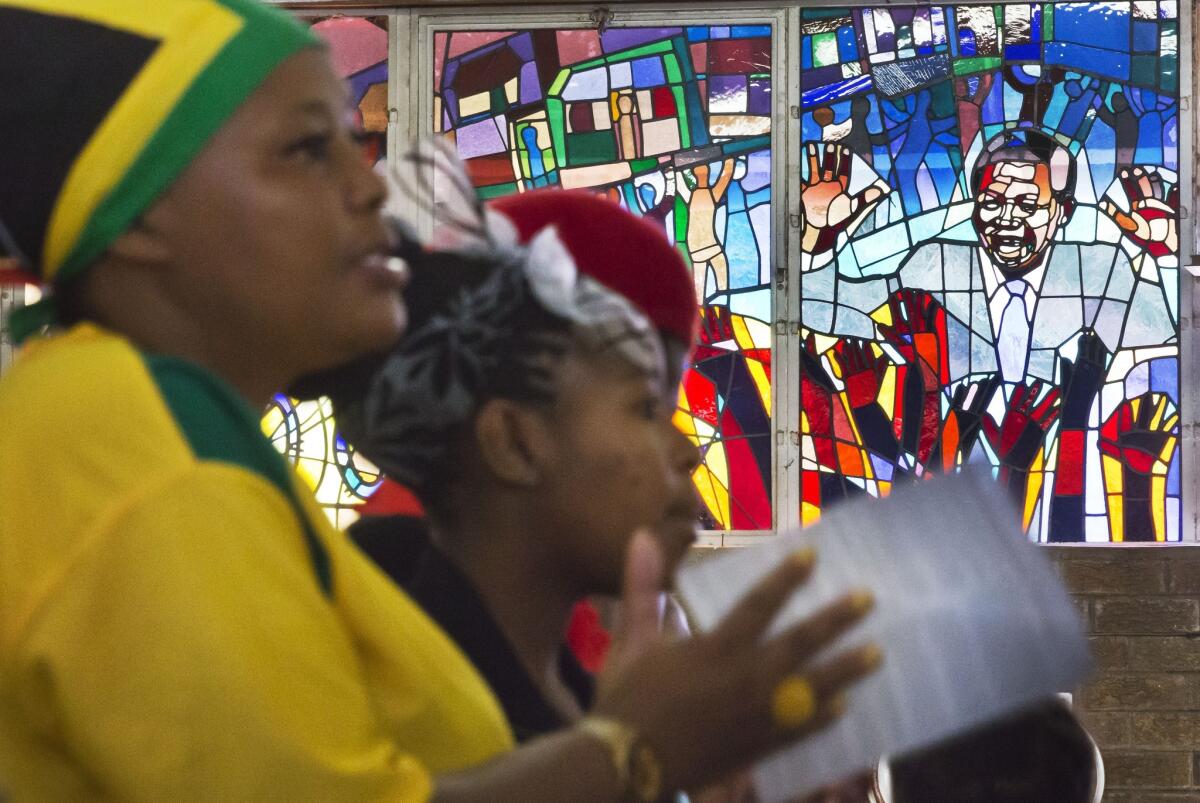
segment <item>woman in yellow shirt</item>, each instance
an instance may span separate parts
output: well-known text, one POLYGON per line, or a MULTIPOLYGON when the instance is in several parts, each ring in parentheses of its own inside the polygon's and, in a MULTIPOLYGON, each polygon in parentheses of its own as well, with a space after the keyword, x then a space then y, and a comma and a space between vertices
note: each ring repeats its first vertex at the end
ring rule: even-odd
POLYGON ((658 582, 658 553, 645 537, 631 547, 626 594, 632 615, 617 668, 606 677, 591 721, 516 751, 499 707, 470 664, 433 624, 332 529, 258 429, 255 408, 299 377, 390 346, 404 326, 403 272, 390 269, 381 211, 384 189, 360 156, 344 113, 345 95, 315 40, 288 17, 248 0, 0 0, 0 176, 0 244, 48 289, 47 299, 13 322, 17 335, 39 334, 0 384, 0 782, 14 801, 310 800, 579 801, 653 800, 662 789, 702 783, 822 724, 836 712, 836 692, 869 668, 856 652, 795 676, 796 665, 847 627, 856 614, 844 606, 765 642, 761 632, 811 565, 803 559, 779 570, 717 632, 682 645, 655 644, 648 603, 658 582))

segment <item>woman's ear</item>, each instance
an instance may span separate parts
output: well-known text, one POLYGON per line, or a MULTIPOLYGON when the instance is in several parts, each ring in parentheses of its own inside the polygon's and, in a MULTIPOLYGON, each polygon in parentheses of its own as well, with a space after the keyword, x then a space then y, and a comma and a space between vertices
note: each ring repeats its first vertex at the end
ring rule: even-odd
POLYGON ((169 261, 170 251, 161 223, 164 215, 169 215, 171 211, 161 208, 169 202, 164 198, 152 206, 120 235, 108 248, 108 253, 125 263, 140 267, 157 267, 169 261))
POLYGON ((492 399, 484 403, 475 418, 474 436, 481 464, 494 477, 505 484, 527 488, 537 487, 547 474, 553 458, 555 447, 545 416, 526 405, 505 399, 492 399))

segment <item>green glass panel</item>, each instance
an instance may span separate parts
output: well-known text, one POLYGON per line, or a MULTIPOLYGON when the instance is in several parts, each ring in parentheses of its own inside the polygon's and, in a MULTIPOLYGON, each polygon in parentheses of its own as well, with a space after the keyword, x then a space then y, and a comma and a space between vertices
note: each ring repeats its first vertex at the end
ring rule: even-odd
POLYGON ((804 20, 815 20, 833 18, 838 18, 846 16, 847 12, 845 9, 835 9, 805 8, 802 13, 804 20))
POLYGON ((560 95, 572 73, 571 69, 563 68, 558 74, 552 83, 548 91, 549 96, 555 96, 560 95))
POLYGON ((659 164, 658 160, 654 158, 631 160, 630 167, 633 174, 636 175, 657 169, 659 164))
POLYGON ((1177 91, 1178 87, 1178 62, 1177 57, 1174 53, 1161 57, 1161 65, 1159 79, 1159 85, 1163 91, 1173 93, 1177 91))
POLYGON ((1154 86, 1158 83, 1159 77, 1157 57, 1150 55, 1135 55, 1133 58, 1131 74, 1133 83, 1144 86, 1154 86))
MULTIPOLYGON (((684 148, 692 147, 692 138, 685 99, 685 93, 683 87, 679 86, 671 86, 676 105, 676 117, 679 123, 680 130, 681 146, 684 148)), ((693 96, 695 96, 695 85, 692 84, 693 96)))
POLYGON ((555 97, 551 97, 546 100, 547 114, 551 131, 552 144, 556 162, 561 165, 565 163, 566 148, 565 143, 565 114, 563 101, 555 97))
POLYGON ((519 187, 516 182, 509 182, 509 183, 487 186, 477 187, 477 191, 480 197, 486 200, 494 198, 506 196, 518 191, 519 187))
POLYGON ((567 134, 567 149, 568 157, 566 161, 566 166, 571 167, 609 163, 617 160, 617 154, 615 141, 612 131, 595 132, 567 134))
POLYGON ((688 225, 688 205, 679 195, 675 195, 675 209, 673 217, 675 226, 675 241, 682 243, 686 242, 686 238, 688 225))
POLYGON ((663 59, 665 66, 667 79, 670 84, 677 84, 682 81, 682 77, 678 61, 673 53, 664 55, 663 59))
POLYGON ((1002 60, 998 57, 973 57, 954 60, 954 74, 958 76, 967 75, 999 68, 1002 60))
POLYGON ((835 32, 824 32, 811 37, 813 65, 817 68, 839 64, 837 37, 835 32))

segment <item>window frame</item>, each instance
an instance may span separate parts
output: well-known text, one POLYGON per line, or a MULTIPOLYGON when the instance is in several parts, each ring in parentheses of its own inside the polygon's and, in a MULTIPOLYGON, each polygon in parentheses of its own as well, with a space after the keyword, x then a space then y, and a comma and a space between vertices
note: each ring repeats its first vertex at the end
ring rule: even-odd
MULTIPOLYGON (((697 545, 705 548, 753 544, 764 536, 800 527, 800 442, 798 427, 801 405, 798 382, 800 286, 798 267, 800 255, 799 169, 800 159, 800 2, 768 0, 752 3, 723 2, 661 3, 611 0, 602 7, 574 1, 554 5, 494 4, 468 0, 444 0, 435 6, 294 0, 282 4, 309 14, 388 14, 390 43, 389 98, 391 103, 388 157, 394 160, 398 143, 432 131, 432 55, 433 34, 438 30, 589 27, 606 18, 608 26, 712 24, 714 13, 724 20, 773 24, 772 77, 773 115, 772 136, 773 210, 772 257, 776 278, 773 294, 774 325, 772 367, 773 530, 704 531, 697 545), (416 76, 418 91, 411 92, 412 83, 397 80, 397 76, 416 76)), ((1194 224, 1200 201, 1195 169, 1200 152, 1195 130, 1200 126, 1200 111, 1193 95, 1197 77, 1195 14, 1197 0, 1178 0, 1179 138, 1179 182, 1193 191, 1182 198, 1179 219, 1179 289, 1180 431, 1182 499, 1181 541, 1157 545, 1174 547, 1200 544, 1200 409, 1195 389, 1200 370, 1200 229, 1194 224)), ((802 7, 923 6, 933 3, 811 0, 802 7)), ((1107 543, 1090 542, 1063 546, 1112 548, 1157 546, 1141 542, 1107 543)), ((986 5, 1007 5, 1020 0, 1000 0, 986 5)))

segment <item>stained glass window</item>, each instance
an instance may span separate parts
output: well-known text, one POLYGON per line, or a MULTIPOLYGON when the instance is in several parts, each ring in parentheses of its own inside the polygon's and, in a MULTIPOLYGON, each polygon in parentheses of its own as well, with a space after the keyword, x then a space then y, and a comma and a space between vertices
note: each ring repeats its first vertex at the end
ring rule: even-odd
MULTIPOLYGON (((355 507, 363 502, 379 485, 379 472, 354 451, 338 434, 328 399, 301 403, 282 395, 276 397, 265 413, 262 423, 263 431, 311 484, 318 500, 336 526, 346 527, 356 518, 355 507)), ((312 26, 328 44, 333 65, 339 76, 347 81, 357 120, 367 134, 366 157, 376 162, 385 158, 388 126, 388 17, 336 17, 309 19, 312 26)))
POLYGON ((772 276, 771 26, 704 26, 435 32, 433 53, 434 129, 452 137, 482 195, 489 197, 551 185, 592 189, 659 225, 692 267, 704 319, 699 348, 680 390, 677 424, 696 440, 705 457, 694 478, 707 507, 704 524, 713 529, 770 529, 772 525, 772 443, 771 432, 772 276))
POLYGON ((348 82, 352 103, 357 111, 358 122, 368 135, 368 156, 377 161, 386 156, 386 140, 389 117, 388 105, 388 17, 382 16, 365 18, 338 16, 316 20, 312 26, 329 45, 332 63, 338 74, 348 82))
POLYGON ((885 495, 896 483, 978 460, 989 461, 1032 538, 1043 541, 1178 541, 1181 530, 1178 208, 1180 159, 1177 8, 1174 0, 1120 2, 803 9, 800 35, 802 240, 801 517, 810 522, 828 505, 851 494, 885 495))

